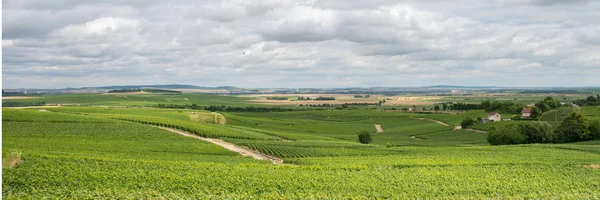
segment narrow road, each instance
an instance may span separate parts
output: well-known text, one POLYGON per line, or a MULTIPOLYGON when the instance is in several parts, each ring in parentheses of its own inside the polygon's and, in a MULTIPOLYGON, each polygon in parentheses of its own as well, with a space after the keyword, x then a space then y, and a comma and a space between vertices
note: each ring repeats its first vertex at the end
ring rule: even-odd
POLYGON ((182 135, 182 136, 195 138, 215 144, 225 148, 231 151, 236 152, 244 156, 249 156, 255 159, 260 160, 268 160, 275 164, 279 164, 283 163, 283 160, 279 158, 274 158, 265 154, 241 147, 231 143, 226 142, 220 139, 207 138, 186 132, 180 130, 157 126, 153 126, 151 127, 159 128, 165 130, 182 135))
POLYGON ((432 119, 424 118, 417 118, 421 120, 426 120, 430 121, 446 126, 450 126, 450 125, 444 122, 432 119))
POLYGON ((384 130, 381 125, 382 124, 375 124, 376 132, 380 133, 378 132, 384 132, 384 130))

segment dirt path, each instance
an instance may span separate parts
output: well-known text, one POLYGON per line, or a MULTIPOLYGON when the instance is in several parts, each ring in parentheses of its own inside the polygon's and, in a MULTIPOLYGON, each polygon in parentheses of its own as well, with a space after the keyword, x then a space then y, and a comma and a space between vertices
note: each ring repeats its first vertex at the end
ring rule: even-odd
POLYGON ((469 129, 462 129, 465 130, 481 133, 487 133, 489 132, 481 130, 469 129))
POLYGON ((270 161, 274 164, 279 164, 283 163, 283 160, 279 158, 274 158, 270 156, 245 148, 224 141, 220 139, 207 138, 198 136, 190 133, 185 132, 180 130, 156 126, 152 127, 158 128, 179 134, 183 136, 190 137, 198 139, 212 143, 218 145, 231 151, 236 152, 244 156, 249 156, 255 159, 260 160, 266 160, 270 161))
POLYGON ((453 130, 458 130, 462 129, 462 126, 455 126, 453 130))
POLYGON ((376 132, 380 133, 378 132, 384 132, 384 130, 382 126, 380 125, 382 124, 375 124, 376 132))
POLYGON ((450 126, 450 125, 444 122, 432 119, 424 118, 417 118, 421 120, 426 120, 430 121, 446 126, 450 126))

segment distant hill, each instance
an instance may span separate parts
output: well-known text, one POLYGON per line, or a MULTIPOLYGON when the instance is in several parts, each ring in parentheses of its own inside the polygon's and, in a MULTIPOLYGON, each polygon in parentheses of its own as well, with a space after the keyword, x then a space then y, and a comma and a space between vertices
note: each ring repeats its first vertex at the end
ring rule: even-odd
POLYGON ((432 86, 428 86, 424 88, 496 88, 496 86, 466 86, 450 85, 436 85, 432 86))
MULTIPOLYGON (((208 87, 203 87, 191 85, 169 84, 171 85, 135 85, 115 86, 110 86, 90 87, 83 87, 78 89, 93 90, 113 90, 132 89, 138 89, 151 88, 172 89, 203 89, 208 87)), ((69 88, 72 89, 74 88, 69 88)))

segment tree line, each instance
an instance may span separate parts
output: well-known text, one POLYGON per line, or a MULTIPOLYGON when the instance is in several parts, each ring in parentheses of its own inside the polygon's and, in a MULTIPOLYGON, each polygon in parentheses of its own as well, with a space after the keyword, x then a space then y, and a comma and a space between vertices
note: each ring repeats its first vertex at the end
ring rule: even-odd
POLYGON ((512 144, 543 143, 565 143, 600 139, 600 121, 589 122, 583 114, 576 112, 571 112, 569 116, 562 121, 561 125, 554 129, 552 125, 544 121, 537 121, 528 123, 516 124, 512 123, 496 127, 490 127, 489 133, 487 139, 489 143, 493 145, 512 144))
POLYGON ((600 94, 596 96, 589 96, 585 99, 581 99, 573 101, 574 104, 581 106, 600 106, 600 94))
POLYGON ((44 102, 23 102, 9 101, 5 101, 7 102, 2 102, 2 106, 5 107, 20 107, 37 106, 43 106, 47 104, 44 102))

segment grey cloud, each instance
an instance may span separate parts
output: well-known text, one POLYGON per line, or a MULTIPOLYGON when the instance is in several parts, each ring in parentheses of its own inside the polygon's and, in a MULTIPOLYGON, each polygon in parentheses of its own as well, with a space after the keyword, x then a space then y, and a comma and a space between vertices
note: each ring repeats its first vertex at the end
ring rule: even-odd
POLYGON ((531 3, 535 5, 546 6, 551 6, 561 4, 579 4, 588 3, 592 0, 535 0, 531 3))
POLYGON ((251 1, 242 0, 220 1, 104 1, 100 2, 64 0, 54 1, 31 0, 13 1, 3 1, 3 75, 5 87, 34 87, 46 80, 48 87, 77 86, 111 84, 175 83, 205 85, 234 85, 248 87, 304 87, 385 86, 447 84, 477 85, 494 77, 495 82, 488 84, 530 84, 531 80, 545 84, 544 77, 559 77, 564 73, 575 74, 561 79, 579 85, 597 84, 590 75, 600 73, 600 23, 597 19, 600 3, 592 1, 523 1, 509 0, 487 1, 465 0, 456 1, 412 0, 393 1, 379 0, 366 2, 333 0, 321 1, 251 1), (114 77, 132 77, 123 80, 114 77))

